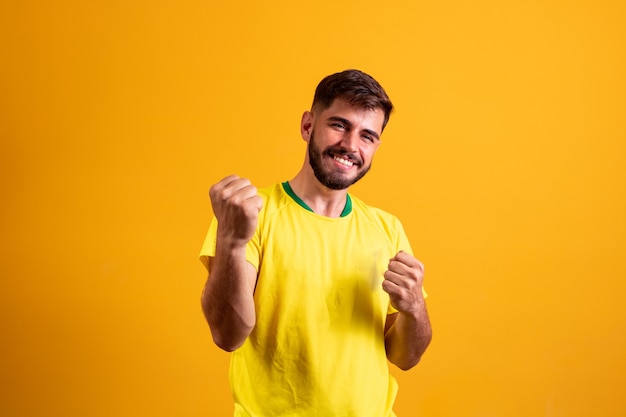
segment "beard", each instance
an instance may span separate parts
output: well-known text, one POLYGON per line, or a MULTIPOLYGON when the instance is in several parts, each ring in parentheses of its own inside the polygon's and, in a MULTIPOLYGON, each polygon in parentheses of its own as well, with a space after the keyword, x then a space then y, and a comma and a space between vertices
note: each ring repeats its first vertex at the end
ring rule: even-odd
POLYGON ((315 143, 314 132, 313 130, 307 147, 310 165, 312 168, 315 176, 320 183, 326 187, 333 190, 341 190, 346 189, 361 179, 371 169, 371 162, 368 166, 363 166, 363 161, 356 155, 350 153, 341 146, 333 146, 323 150, 319 149, 315 143), (357 167, 357 175, 353 178, 347 177, 344 172, 338 170, 334 170, 324 167, 323 159, 325 156, 332 159, 335 156, 340 156, 353 162, 357 167))

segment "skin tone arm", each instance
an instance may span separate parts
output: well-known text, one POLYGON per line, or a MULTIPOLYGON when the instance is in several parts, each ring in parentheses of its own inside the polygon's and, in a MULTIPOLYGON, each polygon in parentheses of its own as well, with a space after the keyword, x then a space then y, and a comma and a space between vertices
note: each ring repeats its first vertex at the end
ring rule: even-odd
POLYGON ((254 328, 256 319, 253 295, 256 282, 256 270, 245 258, 247 242, 253 237, 258 221, 258 214, 262 207, 262 200, 257 194, 257 189, 247 180, 233 175, 225 178, 210 188, 210 194, 213 210, 218 222, 215 257, 209 260, 209 276, 201 297, 201 305, 211 331, 213 339, 217 346, 227 351, 232 351, 241 346, 254 328))
POLYGON ((388 316, 385 328, 385 344, 388 359, 401 369, 408 370, 417 364, 431 341, 432 331, 422 291, 422 285, 424 274, 424 267, 420 262, 408 253, 402 251, 389 261, 388 270, 384 273, 383 289, 389 294, 391 303, 399 312, 388 316))

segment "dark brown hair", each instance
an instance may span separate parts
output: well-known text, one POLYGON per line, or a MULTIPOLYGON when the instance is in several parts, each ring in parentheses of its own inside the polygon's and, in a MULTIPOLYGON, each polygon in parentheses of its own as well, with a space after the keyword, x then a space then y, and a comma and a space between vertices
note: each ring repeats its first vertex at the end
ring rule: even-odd
POLYGON ((316 89, 312 106, 312 110, 317 110, 322 111, 332 106, 335 99, 338 98, 344 99, 354 106, 367 109, 380 109, 384 111, 384 119, 382 129, 384 130, 393 109, 393 105, 381 85, 371 76, 361 71, 353 69, 343 71, 329 75, 322 80, 318 85, 316 89))

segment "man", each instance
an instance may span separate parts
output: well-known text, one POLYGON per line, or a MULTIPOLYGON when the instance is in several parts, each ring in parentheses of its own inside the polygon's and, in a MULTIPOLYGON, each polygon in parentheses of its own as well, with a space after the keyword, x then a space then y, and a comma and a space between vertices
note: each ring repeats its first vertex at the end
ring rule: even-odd
POLYGON ((348 187, 367 174, 393 106, 383 88, 370 76, 357 70, 349 70, 326 77, 318 85, 311 110, 304 112, 301 122, 301 136, 308 145, 303 166, 292 180, 258 191, 249 180, 230 175, 211 187, 210 196, 215 216, 200 256, 210 272, 200 300, 215 343, 225 351, 232 351, 230 377, 235 403, 235 416, 370 416, 374 417, 393 416, 392 407, 398 386, 389 373, 387 359, 405 371, 417 364, 432 338, 422 287, 424 266, 412 256, 409 242, 397 218, 348 194, 348 187))

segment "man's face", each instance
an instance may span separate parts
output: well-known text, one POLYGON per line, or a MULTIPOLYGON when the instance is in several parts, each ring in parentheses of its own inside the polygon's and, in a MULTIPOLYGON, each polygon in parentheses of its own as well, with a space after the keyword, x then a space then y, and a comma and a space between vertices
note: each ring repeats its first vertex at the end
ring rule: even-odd
POLYGON ((380 143, 384 114, 381 109, 372 110, 356 108, 343 100, 337 98, 331 107, 312 117, 312 122, 308 146, 308 156, 309 162, 318 181, 329 189, 338 190, 345 189, 359 180, 369 171, 373 157, 380 143))

